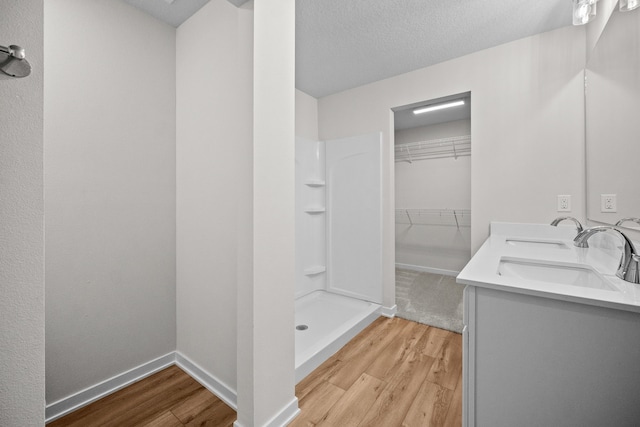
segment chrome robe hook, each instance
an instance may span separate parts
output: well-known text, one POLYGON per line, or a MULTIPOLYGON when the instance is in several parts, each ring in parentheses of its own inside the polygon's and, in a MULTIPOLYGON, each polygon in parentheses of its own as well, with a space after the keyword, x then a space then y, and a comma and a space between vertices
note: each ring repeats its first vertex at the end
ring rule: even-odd
POLYGON ((0 46, 0 71, 9 76, 19 78, 28 76, 31 72, 31 67, 29 63, 26 59, 25 51, 22 47, 15 45, 11 45, 9 46, 0 46))

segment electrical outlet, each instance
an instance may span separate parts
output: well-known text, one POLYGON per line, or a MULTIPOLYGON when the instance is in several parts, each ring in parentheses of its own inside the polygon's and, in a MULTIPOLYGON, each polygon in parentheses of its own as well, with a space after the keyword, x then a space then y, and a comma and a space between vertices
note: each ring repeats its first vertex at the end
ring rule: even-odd
POLYGON ((617 212, 617 194, 601 194, 601 212, 613 213, 617 212))
POLYGON ((571 196, 569 195, 558 195, 557 198, 557 211, 560 212, 570 212, 571 210, 571 196))

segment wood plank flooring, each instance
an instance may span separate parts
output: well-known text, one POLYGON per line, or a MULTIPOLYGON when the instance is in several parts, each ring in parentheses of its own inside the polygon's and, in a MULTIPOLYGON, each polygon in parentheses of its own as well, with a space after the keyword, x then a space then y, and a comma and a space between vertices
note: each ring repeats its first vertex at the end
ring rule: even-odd
POLYGON ((395 427, 462 426, 462 335, 397 318, 392 319, 380 318, 296 386, 296 392, 302 412, 289 426, 296 427, 328 426, 333 427, 366 426, 395 427))
MULTIPOLYGON (((394 427, 461 426, 462 402, 462 348, 461 335, 398 318, 390 319, 381 317, 296 386, 301 414, 291 423, 290 427, 334 427, 367 426, 394 427)), ((49 427, 135 426, 154 427, 211 426, 231 427, 236 418, 235 412, 176 366, 172 366, 145 379, 49 424, 49 427)))

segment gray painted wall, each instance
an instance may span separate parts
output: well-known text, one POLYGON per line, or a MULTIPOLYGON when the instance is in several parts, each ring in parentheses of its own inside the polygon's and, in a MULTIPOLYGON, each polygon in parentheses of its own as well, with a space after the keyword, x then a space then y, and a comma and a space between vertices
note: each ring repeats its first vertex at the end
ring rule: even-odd
POLYGON ((46 254, 46 401, 51 403, 172 351, 176 349, 175 281, 175 29, 122 2, 113 1, 59 0, 45 4, 46 38, 45 136, 46 254))
POLYGON ((43 218, 44 214, 43 183, 43 0, 23 0, 17 8, 12 0, 0 0, 0 45, 17 44, 26 49, 27 57, 33 68, 32 75, 19 80, 0 76, 0 314, 0 425, 4 427, 44 425, 44 263, 43 218))

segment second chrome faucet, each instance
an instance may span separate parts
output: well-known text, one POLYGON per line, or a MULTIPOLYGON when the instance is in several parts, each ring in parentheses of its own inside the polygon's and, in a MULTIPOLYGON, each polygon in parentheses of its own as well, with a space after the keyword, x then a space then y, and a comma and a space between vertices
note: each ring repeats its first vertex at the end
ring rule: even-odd
POLYGON ((595 234, 601 232, 611 231, 622 237, 623 241, 622 255, 616 276, 628 282, 639 284, 640 280, 639 268, 640 262, 640 256, 636 251, 634 246, 630 239, 623 233, 619 230, 611 226, 597 226, 579 232, 574 241, 575 247, 588 248, 588 239, 595 234))

